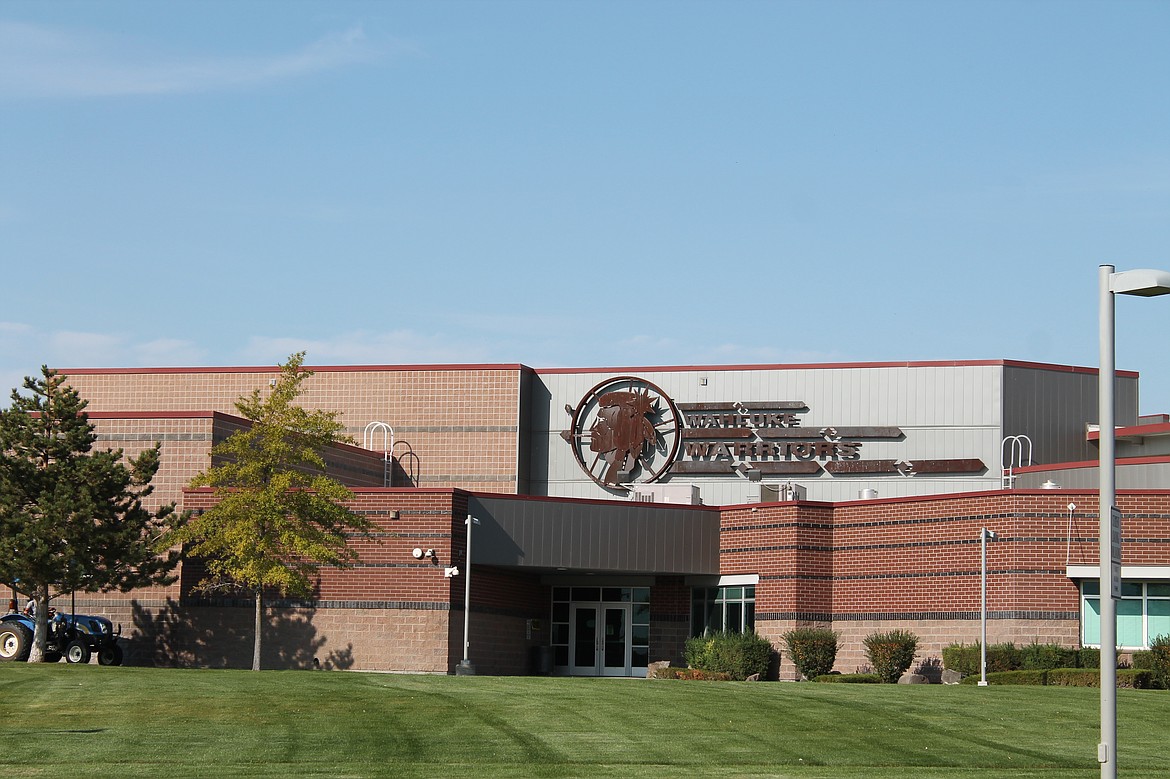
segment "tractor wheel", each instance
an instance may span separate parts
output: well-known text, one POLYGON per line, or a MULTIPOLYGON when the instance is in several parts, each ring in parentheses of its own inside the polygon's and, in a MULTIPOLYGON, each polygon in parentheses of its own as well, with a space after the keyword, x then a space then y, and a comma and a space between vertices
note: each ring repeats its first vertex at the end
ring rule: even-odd
POLYGON ((89 646, 84 639, 78 639, 70 642, 66 647, 65 656, 67 662, 73 664, 84 664, 89 662, 91 653, 89 646))
POLYGON ((98 664, 105 666, 118 666, 122 664, 123 658, 123 652, 120 646, 116 644, 112 644, 106 646, 99 650, 98 655, 98 664))
POLYGON ((33 636, 27 628, 20 624, 6 623, 0 630, 0 660, 16 660, 20 661, 27 660, 31 649, 33 636))

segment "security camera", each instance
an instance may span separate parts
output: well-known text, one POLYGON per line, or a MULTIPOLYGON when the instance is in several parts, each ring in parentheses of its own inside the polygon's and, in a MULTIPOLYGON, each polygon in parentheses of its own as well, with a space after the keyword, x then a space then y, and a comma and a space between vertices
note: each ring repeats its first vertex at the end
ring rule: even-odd
POLYGON ((459 569, 456 567, 446 567, 444 570, 444 577, 449 578, 454 577, 459 575, 459 569))
POLYGON ((435 555, 434 549, 433 549, 428 548, 425 553, 424 556, 428 558, 433 558, 435 555))
POLYGON ((415 559, 421 559, 424 554, 422 548, 414 548, 412 554, 415 559))

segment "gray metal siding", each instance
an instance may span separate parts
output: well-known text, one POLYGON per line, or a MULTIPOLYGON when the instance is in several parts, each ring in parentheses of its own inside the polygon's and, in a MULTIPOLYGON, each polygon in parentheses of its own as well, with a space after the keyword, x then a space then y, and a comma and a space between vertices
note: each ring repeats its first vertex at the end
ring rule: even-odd
MULTIPOLYGON (((1033 464, 1043 465, 1097 458, 1097 448, 1086 440, 1087 425, 1096 424, 1099 417, 1098 400, 1098 378, 1096 372, 1076 372, 1012 366, 1004 368, 1004 435, 1028 435, 1033 445, 1033 464)), ((1131 377, 1121 377, 1116 382, 1117 424, 1123 426, 1135 424, 1137 419, 1138 381, 1131 377)))
POLYGON ((676 574, 719 574, 719 514, 707 509, 634 503, 604 506, 558 500, 511 499, 504 497, 471 496, 469 511, 482 523, 473 529, 473 563, 543 570, 566 569, 580 571, 676 574))
MULTIPOLYGON (((808 428, 852 426, 897 426, 905 433, 900 440, 871 440, 864 442, 863 459, 981 459, 988 469, 982 473, 904 477, 896 475, 836 476, 826 473, 790 478, 806 487, 809 500, 840 500, 856 498, 861 489, 876 488, 882 496, 903 496, 995 488, 999 483, 999 454, 1002 435, 1002 364, 963 364, 722 369, 628 370, 582 373, 537 373, 535 385, 542 385, 545 391, 534 393, 532 491, 537 494, 587 498, 610 498, 622 496, 602 489, 583 474, 560 433, 571 424, 565 406, 574 407, 590 388, 617 375, 635 375, 659 385, 677 403, 803 401, 809 409, 801 415, 801 424, 808 428)), ((742 477, 679 475, 667 478, 672 483, 699 483, 704 504, 713 505, 747 503, 753 487, 742 477)))
MULTIPOLYGON (((1082 468, 1054 469, 1020 475, 1016 482, 1016 488, 1035 489, 1040 488, 1043 482, 1050 480, 1066 489, 1073 490, 1099 490, 1098 470, 1095 466, 1082 468)), ((1148 463, 1127 465, 1119 463, 1116 472, 1116 489, 1170 489, 1170 463, 1148 463)))

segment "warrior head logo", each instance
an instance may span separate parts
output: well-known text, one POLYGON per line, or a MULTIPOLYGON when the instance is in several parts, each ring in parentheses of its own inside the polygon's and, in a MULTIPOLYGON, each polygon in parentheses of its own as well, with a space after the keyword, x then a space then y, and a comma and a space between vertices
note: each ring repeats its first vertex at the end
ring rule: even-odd
POLYGON ((603 383, 592 389, 575 409, 566 406, 566 411, 573 415, 573 429, 562 432, 562 437, 572 445, 578 462, 594 481, 605 487, 614 488, 636 481, 648 482, 657 480, 673 462, 679 443, 679 416, 670 399, 654 385, 633 377, 620 377, 603 383))

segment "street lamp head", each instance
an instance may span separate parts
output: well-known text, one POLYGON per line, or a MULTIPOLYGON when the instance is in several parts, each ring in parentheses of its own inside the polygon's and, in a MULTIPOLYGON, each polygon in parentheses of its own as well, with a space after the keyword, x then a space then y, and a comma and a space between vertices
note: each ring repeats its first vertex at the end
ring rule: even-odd
POLYGON ((1110 273, 1109 290, 1116 294, 1126 294, 1138 296, 1155 296, 1170 294, 1170 272, 1151 269, 1138 269, 1126 271, 1110 273))

